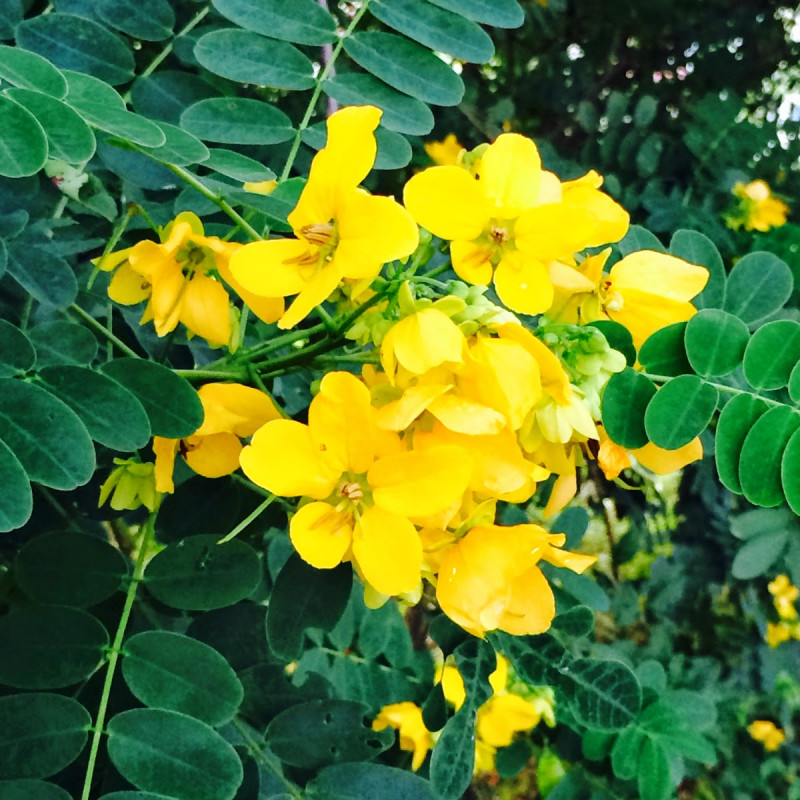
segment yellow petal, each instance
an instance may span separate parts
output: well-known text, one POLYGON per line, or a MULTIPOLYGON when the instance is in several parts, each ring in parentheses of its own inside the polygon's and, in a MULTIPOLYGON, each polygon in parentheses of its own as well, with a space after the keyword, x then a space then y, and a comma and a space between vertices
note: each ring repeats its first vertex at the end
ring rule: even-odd
POLYGON ((461 279, 471 284, 488 286, 491 282, 493 270, 491 260, 494 249, 490 244, 461 240, 451 242, 451 258, 454 270, 461 279))
POLYGON ((205 414, 203 424, 195 433, 200 436, 223 432, 232 433, 239 437, 249 437, 268 421, 282 418, 281 414, 270 397, 260 390, 235 383, 210 383, 202 386, 198 391, 205 414))
POLYGON ((589 215, 594 223, 594 229, 583 246, 592 247, 618 241, 624 237, 629 227, 629 215, 620 205, 604 192, 598 191, 603 179, 593 170, 582 178, 563 184, 563 202, 573 207, 577 213, 589 215))
POLYGON ((595 283, 575 268, 558 261, 549 261, 548 268, 550 279, 555 288, 565 293, 570 294, 593 292, 596 288, 596 283, 595 283))
POLYGON ((645 250, 632 253, 625 257, 612 267, 609 276, 612 286, 611 291, 618 291, 627 297, 627 292, 632 289, 676 301, 685 302, 690 300, 702 291, 708 281, 709 273, 706 268, 694 265, 674 256, 654 251, 645 250))
POLYGON ((321 267, 304 287, 278 322, 278 327, 282 329, 292 328, 301 321, 317 306, 324 302, 337 287, 341 279, 341 273, 335 260, 321 267))
POLYGON ((510 745, 516 733, 530 730, 539 723, 541 716, 538 710, 528 701, 517 695, 511 694, 503 694, 492 697, 479 711, 476 723, 476 731, 479 737, 486 743, 496 748, 503 747, 510 745))
POLYGON ((568 258, 586 246, 596 229, 595 221, 588 215, 576 214, 574 208, 564 203, 551 203, 527 210, 517 219, 514 230, 514 240, 519 249, 542 261, 548 261, 568 258))
POLYGON ((263 297, 247 290, 234 277, 226 259, 219 259, 217 263, 219 273, 223 279, 237 294, 257 317, 268 324, 276 322, 283 314, 285 309, 284 301, 282 296, 272 297, 263 297))
POLYGON ((200 475, 210 478, 216 478, 231 474, 239 468, 239 458, 242 448, 239 438, 233 434, 224 432, 203 436, 195 436, 187 438, 184 458, 193 471, 200 475))
POLYGON ((447 394, 437 398, 430 403, 428 407, 431 413, 446 427, 455 432, 472 435, 491 435, 499 432, 506 426, 506 421, 502 414, 493 409, 464 397, 453 394, 447 394))
POLYGON ((400 398, 381 407, 376 414, 376 423, 380 428, 393 431, 403 431, 429 406, 434 399, 450 389, 449 385, 435 384, 409 387, 400 398))
POLYGON ((157 335, 164 336, 175 329, 180 319, 184 294, 187 288, 187 284, 178 266, 173 269, 165 270, 153 278, 154 281, 148 306, 151 312, 157 335))
POLYGON ((160 492, 173 493, 174 489, 173 475, 175 458, 180 440, 176 439, 171 439, 155 436, 153 440, 152 447, 155 457, 155 476, 156 490, 160 492))
POLYGON ((231 340, 230 299, 224 287, 220 282, 201 274, 196 274, 186 285, 181 304, 180 319, 191 332, 206 339, 213 345, 225 345, 231 340))
POLYGON ((298 422, 282 419, 269 422, 256 432, 250 443, 241 453, 240 463, 247 477, 260 486, 280 496, 307 496, 316 499, 324 499, 333 491, 340 474, 334 470, 324 458, 321 450, 312 437, 308 427, 298 422))
POLYGON ((653 333, 668 325, 690 319, 697 311, 689 301, 679 301, 636 289, 626 288, 622 296, 622 308, 614 310, 607 306, 605 311, 612 320, 621 324, 631 333, 634 343, 637 348, 653 333))
POLYGON ((419 582, 422 562, 422 546, 415 528, 404 516, 392 514, 377 506, 367 508, 357 521, 353 535, 353 556, 365 578, 377 591, 390 596, 413 591, 419 582))
POLYGON ((668 450, 661 448, 650 442, 642 448, 631 451, 632 455, 636 458, 639 463, 657 474, 668 474, 684 468, 688 464, 703 458, 703 449, 699 436, 677 450, 668 450))
POLYGON ((384 263, 410 255, 417 247, 419 240, 419 229, 410 214, 392 198, 375 196, 360 192, 353 192, 344 203, 337 221, 339 237, 336 253, 336 259, 344 277, 355 279, 375 277, 384 263))
POLYGON ((444 166, 429 168, 412 177, 407 183, 404 190, 404 204, 418 224, 440 237, 449 240, 471 240, 479 237, 489 223, 490 207, 477 181, 465 170, 459 167, 444 166))
POLYGON ((570 472, 559 476, 554 483, 552 490, 543 514, 546 519, 564 508, 577 493, 577 479, 574 472, 570 472))
POLYGON ((367 478, 373 490, 374 503, 384 509, 394 514, 410 517, 422 517, 438 513, 462 496, 468 485, 472 468, 471 460, 467 451, 455 446, 434 447, 424 452, 412 451, 384 457, 378 460, 370 467, 367 478))
POLYGON ((303 506, 295 513, 290 522, 290 538, 299 555, 308 563, 318 569, 328 569, 337 566, 343 559, 351 543, 352 537, 352 528, 349 518, 327 503, 314 502, 303 506))
POLYGON ((172 253, 162 245, 148 240, 137 243, 129 252, 129 261, 131 268, 151 282, 163 272, 178 268, 176 264, 172 253))
POLYGON ((500 622, 499 628, 504 631, 513 635, 535 635, 548 630, 555 615, 555 599, 549 584, 539 568, 532 565, 528 570, 511 582, 511 597, 500 622))
POLYGON ((239 249, 232 257, 229 264, 231 276, 246 290, 262 297, 281 297, 298 293, 306 285, 296 261, 310 254, 310 249, 306 243, 295 239, 276 239, 267 241, 250 243, 239 249))
POLYGON ((507 307, 517 312, 531 315, 543 313, 549 309, 553 302, 554 292, 547 268, 543 262, 519 251, 504 254, 495 271, 494 283, 498 296, 507 307))
POLYGON ((539 191, 541 171, 541 161, 537 148, 532 140, 517 133, 502 134, 482 154, 480 169, 480 183, 485 195, 492 205, 491 216, 502 218, 515 218, 525 209, 531 208, 536 204, 539 191))
POLYGON ((143 276, 131 268, 128 263, 124 263, 115 272, 109 284, 108 295, 113 301, 123 305, 134 305, 148 298, 151 292, 151 285, 143 276))
POLYGON ((97 269, 104 271, 110 271, 127 261, 130 253, 133 248, 131 247, 108 253, 104 256, 91 260, 97 269))
MULTIPOLYGON (((433 368, 445 363, 461 363, 465 339, 460 329, 447 315, 433 308, 428 308, 402 319, 394 325, 386 335, 382 344, 382 362, 387 360, 383 357, 387 349, 391 348, 397 361, 405 368, 414 374, 421 375, 433 368)), ((389 372, 384 362, 384 369, 389 372)))

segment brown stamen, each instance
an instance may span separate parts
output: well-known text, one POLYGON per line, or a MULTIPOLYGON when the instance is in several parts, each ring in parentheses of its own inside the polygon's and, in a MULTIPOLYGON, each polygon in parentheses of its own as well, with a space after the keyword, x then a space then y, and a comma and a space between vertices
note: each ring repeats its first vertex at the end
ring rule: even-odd
POLYGON ((360 485, 354 482, 342 482, 337 490, 339 495, 351 501, 360 501, 363 497, 363 491, 360 485))
POLYGON ((510 237, 507 228, 496 226, 492 226, 489 232, 491 239, 497 244, 501 245, 507 243, 510 237))
POLYGON ((309 243, 321 247, 327 245, 330 241, 333 235, 333 224, 329 222, 325 223, 319 223, 305 226, 300 229, 300 235, 304 237, 309 243))

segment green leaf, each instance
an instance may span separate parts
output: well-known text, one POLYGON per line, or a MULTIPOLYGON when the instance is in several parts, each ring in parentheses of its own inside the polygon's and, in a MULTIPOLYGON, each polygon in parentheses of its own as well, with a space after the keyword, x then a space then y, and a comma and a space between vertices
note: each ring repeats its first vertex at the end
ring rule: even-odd
POLYGON ((26 779, 11 781, 0 781, 0 795, 6 800, 48 800, 71 800, 70 795, 63 789, 57 785, 38 780, 26 779))
POLYGON ((151 436, 148 418, 142 405, 134 395, 111 378, 87 368, 72 366, 55 366, 40 370, 39 376, 45 388, 60 399, 74 411, 84 424, 93 440, 114 450, 130 452, 146 445, 151 436))
POLYGON ((202 423, 204 414, 202 405, 196 392, 188 382, 163 365, 131 357, 114 360, 103 365, 102 371, 129 391, 139 400, 149 418, 152 435, 169 438, 183 438, 191 435, 202 423))
POLYGON ((555 632, 560 632, 565 634, 571 638, 578 638, 589 635, 594 628, 595 622, 595 616, 593 611, 588 607, 584 605, 579 605, 559 614, 553 620, 551 629, 555 632))
POLYGON ((650 335, 641 348, 639 354, 639 360, 643 367, 651 374, 666 376, 674 376, 692 373, 692 368, 688 359, 685 347, 685 340, 686 322, 679 322, 664 327, 650 335))
POLYGON ((266 631, 271 650, 277 655, 289 659, 298 658, 303 649, 304 631, 308 628, 332 629, 343 614, 349 600, 352 583, 352 567, 346 563, 329 570, 316 569, 303 561, 297 554, 292 554, 280 572, 273 588, 267 613, 266 631))
POLYGON ((678 753, 683 757, 709 765, 716 763, 716 751, 712 744, 704 737, 692 728, 667 701, 662 699, 649 706, 642 715, 638 724, 667 751, 678 753))
POLYGON ((244 98, 226 97, 203 100, 187 108, 181 116, 181 126, 198 138, 207 141, 231 144, 276 144, 294 137, 290 119, 278 109, 261 101, 244 98))
POLYGON ((181 128, 165 122, 159 122, 158 125, 164 133, 166 138, 165 143, 157 148, 148 149, 148 153, 158 159, 179 166, 185 166, 206 161, 209 156, 209 150, 199 139, 181 128))
POLYGON ((617 245, 623 257, 640 250, 652 250, 658 252, 666 252, 666 249, 658 238, 648 230, 638 225, 631 225, 626 235, 617 245))
POLYGON ((316 770, 328 765, 342 762, 371 760, 392 745, 395 739, 393 730, 374 731, 363 723, 367 709, 361 704, 348 701, 322 699, 299 704, 287 709, 276 716, 267 727, 265 737, 270 750, 284 762, 292 766, 316 770))
POLYGON ((19 528, 26 523, 32 514, 33 506, 33 500, 30 482, 22 465, 13 452, 4 442, 0 439, 0 484, 3 488, 0 498, 0 532, 5 532, 19 528))
POLYGON ((294 0, 290 8, 281 0, 213 0, 213 6, 221 15, 250 31, 297 44, 320 45, 336 42, 337 37, 335 19, 313 0, 294 0))
POLYGON ((438 800, 428 783, 418 776, 408 771, 382 765, 365 763, 347 763, 334 765, 324 768, 307 784, 304 794, 306 800, 374 800, 438 800))
POLYGON ((693 230, 679 230, 673 236, 670 242, 670 253, 695 265, 702 266, 709 270, 709 280, 703 291, 691 301, 697 309, 712 308, 722 308, 725 300, 726 284, 727 279, 723 260, 713 242, 703 234, 693 230))
POLYGON ((733 560, 731 571, 733 576, 740 580, 748 580, 765 574, 781 555, 789 539, 789 529, 782 530, 769 530, 750 539, 740 548, 733 560))
POLYGON ((774 509, 765 509, 757 508, 734 516, 730 521, 730 531, 737 538, 744 541, 766 532, 784 530, 793 527, 795 522, 793 514, 785 506, 774 509))
POLYGON ((124 83, 132 79, 135 65, 133 55, 126 42, 102 25, 85 17, 64 13, 54 12, 49 14, 31 17, 22 22, 16 29, 17 45, 44 56, 60 69, 66 69, 89 74, 112 85, 124 83))
POLYGON ((752 327, 780 309, 790 297, 793 287, 793 279, 791 270, 782 260, 768 252, 753 252, 744 256, 735 264, 728 277, 726 293, 723 308, 742 319, 748 326, 752 327))
POLYGON ((168 0, 95 0, 94 10, 100 20, 114 28, 134 38, 146 41, 162 41, 171 36, 175 23, 175 14, 168 0))
POLYGON ((369 660, 375 660, 382 656, 393 666, 402 668, 413 662, 413 647, 409 631, 396 603, 389 601, 379 609, 371 610, 363 616, 358 632, 358 649, 362 656, 369 660))
POLYGON ((448 720, 440 734, 432 754, 430 766, 430 775, 431 785, 436 795, 444 800, 460 800, 471 783, 475 760, 475 721, 476 713, 474 709, 463 707, 448 720))
POLYGON ((570 709, 580 723, 590 728, 609 731, 621 729, 634 722, 640 711, 642 700, 641 688, 635 675, 625 664, 616 661, 581 658, 573 661, 559 670, 561 676, 560 685, 568 699, 570 709))
POLYGON ((718 390, 695 375, 684 375, 672 379, 658 391, 647 406, 644 421, 648 438, 659 447, 669 450, 676 450, 690 442, 707 428, 718 403, 718 390))
POLYGON ((373 0, 369 7, 370 12, 383 23, 434 51, 446 53, 460 60, 482 64, 489 62, 494 54, 494 46, 490 37, 475 23, 456 13, 443 9, 423 0, 373 0))
POLYGON ((100 538, 80 533, 66 532, 41 534, 22 547, 17 556, 14 569, 15 580, 24 593, 38 602, 84 608, 100 603, 119 591, 123 579, 128 573, 128 563, 119 550, 100 538))
POLYGON ((195 102, 217 95, 217 90, 207 81, 195 74, 173 70, 160 70, 151 75, 137 78, 131 89, 131 103, 136 112, 152 120, 164 121, 177 126, 183 111, 195 102))
POLYGON ((460 77, 448 66, 428 50, 395 34, 371 31, 357 33, 344 40, 344 48, 350 57, 366 70, 393 87, 426 103, 444 106, 451 106, 460 103, 464 93, 464 85, 460 77))
POLYGON ((68 86, 68 93, 65 101, 81 115, 86 122, 106 132, 145 147, 158 147, 165 143, 165 134, 155 123, 127 110, 124 102, 118 93, 103 80, 80 72, 64 71, 68 86))
POLYGON ((5 45, 0 45, 0 77, 15 86, 33 90, 58 99, 63 99, 67 92, 66 80, 58 69, 51 64, 49 60, 38 54, 22 48, 5 45))
POLYGON ((400 134, 379 127, 375 132, 377 147, 377 154, 373 169, 380 170, 395 170, 403 167, 410 163, 412 156, 412 150, 408 141, 400 134))
POLYGON ((591 761, 601 761, 610 755, 613 745, 618 737, 613 734, 588 729, 582 732, 581 750, 584 757, 591 761))
POLYGON ((9 378, 0 379, 0 437, 13 452, 31 480, 55 489, 70 490, 87 483, 94 472, 95 458, 94 448, 86 429, 71 409, 48 392, 32 384, 9 378))
POLYGON ((88 329, 80 325, 62 320, 42 323, 29 330, 28 335, 36 350, 36 369, 55 366, 70 365, 87 366, 97 357, 98 343, 94 334, 88 329))
POLYGON ((92 722, 91 717, 84 707, 72 698, 50 693, 23 693, 0 698, 0 778, 6 779, 27 778, 46 778, 64 769, 78 757, 88 739, 88 729, 92 722))
POLYGON ((164 631, 144 631, 125 641, 122 673, 128 687, 137 699, 145 705, 184 713, 215 727, 222 725, 236 715, 244 695, 242 684, 226 660, 212 647, 181 634, 164 631))
POLYGON ((793 367, 788 384, 788 389, 791 400, 796 404, 800 404, 800 362, 793 367))
POLYGON ((47 157, 47 141, 44 130, 34 115, 8 97, 0 94, 0 115, 4 123, 0 127, 0 175, 12 178, 18 178, 36 174, 45 164, 47 157))
POLYGON ((685 331, 685 346, 688 359, 695 372, 704 377, 727 375, 734 371, 741 363, 750 338, 748 327, 742 320, 724 311, 713 309, 706 309, 699 312, 688 321, 685 331))
POLYGON ((25 373, 33 367, 36 359, 36 353, 28 337, 19 328, 7 321, 0 319, 0 377, 12 377, 20 373, 25 373))
POLYGON ((669 764, 666 753, 660 745, 652 739, 648 738, 643 745, 638 770, 638 787, 641 800, 666 800, 670 795, 672 789, 669 768, 669 764))
POLYGON ((715 455, 718 474, 723 485, 734 493, 741 494, 742 488, 739 476, 739 468, 742 446, 750 430, 758 418, 766 412, 768 407, 766 403, 751 394, 742 394, 731 399, 723 409, 718 420, 715 444, 715 455))
POLYGON ((636 361, 636 351, 631 333, 622 325, 611 320, 598 320, 587 324, 597 329, 604 335, 610 347, 622 353, 626 359, 627 365, 632 367, 636 361))
POLYGON ((652 122, 655 118, 658 108, 658 100, 652 95, 645 94, 640 97, 634 109, 633 120, 636 127, 642 129, 646 129, 652 122))
POLYGON ((750 385, 756 389, 777 389, 788 385, 793 369, 800 361, 800 323, 793 320, 778 320, 766 324, 756 330, 744 353, 744 375, 750 385))
POLYGON ((676 689, 664 692, 661 699, 672 708, 684 724, 700 730, 710 730, 714 728, 717 722, 717 711, 715 703, 705 694, 685 689, 676 689))
POLYGON ((435 5, 453 11, 477 22, 487 24, 501 28, 519 28, 525 21, 525 12, 516 0, 428 0, 435 5))
POLYGON ((375 105, 383 110, 381 125, 390 130, 413 135, 425 135, 432 130, 434 123, 433 115, 428 106, 416 99, 397 91, 369 74, 352 72, 340 74, 323 82, 322 87, 323 91, 342 105, 375 105))
POLYGON ((656 387, 647 377, 627 367, 624 371, 612 375, 604 391, 602 402, 602 418, 607 432, 612 441, 628 449, 636 449, 644 446, 649 442, 644 422, 645 414, 648 404, 656 393, 656 387))
POLYGON ((34 115, 46 134, 49 158, 62 160, 72 164, 77 164, 88 161, 94 153, 96 148, 95 135, 79 114, 64 102, 32 90, 19 88, 7 90, 7 95, 34 115))
POLYGON ((781 459, 785 449, 796 430, 800 427, 800 416, 789 407, 781 406, 772 408, 757 419, 743 441, 739 465, 739 477, 744 496, 753 504, 764 507, 772 507, 780 505, 784 499, 781 480, 781 459))
POLYGON ((250 596, 261 581, 261 565, 255 550, 243 542, 236 540, 217 545, 218 535, 197 535, 181 541, 164 549, 151 560, 145 572, 145 584, 148 590, 157 600, 172 607, 187 610, 208 610, 232 605, 250 596))
POLYGON ((664 140, 660 135, 652 134, 646 138, 637 152, 635 158, 635 162, 639 175, 643 177, 648 177, 653 175, 658 168, 659 163, 664 147, 664 140))
POLYGON ((457 646, 454 651, 457 667, 463 681, 466 695, 463 707, 476 711, 492 695, 493 691, 489 681, 489 677, 497 667, 497 660, 493 647, 484 640, 471 638, 457 646))
POLYGON ((210 149, 208 158, 204 160, 203 166, 240 182, 252 181, 257 182, 276 179, 275 173, 255 160, 236 152, 224 149, 210 149))
POLYGON ((8 272, 20 286, 41 302, 60 308, 64 308, 74 302, 78 290, 77 281, 73 271, 69 264, 46 247, 30 242, 22 236, 8 243, 8 272))
POLYGON ((116 715, 108 724, 108 756, 123 777, 139 789, 167 795, 178 800, 232 800, 243 778, 242 764, 233 747, 205 723, 172 711, 149 709, 132 709, 116 715))
POLYGON ((96 618, 82 610, 60 606, 31 606, 17 611, 0 619, 0 683, 16 688, 38 690, 56 689, 73 685, 90 676, 101 663, 109 640, 106 630, 96 618))
POLYGON ((614 775, 622 780, 630 780, 636 777, 640 759, 641 752, 646 736, 638 727, 631 726, 624 729, 617 738, 611 751, 611 762, 614 775))
POLYGON ((208 32, 195 43, 194 54, 200 64, 214 74, 237 82, 254 84, 289 90, 304 90, 314 87, 313 65, 307 57, 291 44, 266 38, 250 31, 232 28, 228 28, 208 32))
POLYGON ((789 506, 795 514, 800 514, 800 434, 795 431, 785 448, 781 462, 781 480, 784 493, 789 506))
POLYGON ((0 40, 10 40, 14 38, 14 31, 16 27, 23 19, 24 11, 22 4, 22 0, 6 0, 0 7, 0 40))

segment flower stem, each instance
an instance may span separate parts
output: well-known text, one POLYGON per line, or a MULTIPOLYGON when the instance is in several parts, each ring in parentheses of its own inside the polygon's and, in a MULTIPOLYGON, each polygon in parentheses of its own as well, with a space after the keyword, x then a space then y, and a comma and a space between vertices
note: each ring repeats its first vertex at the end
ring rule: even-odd
POLYGON ((135 351, 123 342, 114 334, 79 306, 73 303, 69 306, 69 310, 75 313, 79 316, 91 327, 127 356, 139 359, 141 357, 135 351))
POLYGON ((255 519, 261 515, 272 502, 276 500, 276 494, 270 494, 263 502, 221 539, 216 544, 226 543, 234 538, 252 523, 255 519))
POLYGON ((109 651, 106 674, 95 721, 81 800, 89 800, 93 776, 101 739, 104 732, 104 727, 114 675, 138 586, 143 577, 148 548, 149 538, 152 533, 156 514, 152 514, 142 527, 142 535, 133 573, 127 591, 124 604, 113 643, 109 651))

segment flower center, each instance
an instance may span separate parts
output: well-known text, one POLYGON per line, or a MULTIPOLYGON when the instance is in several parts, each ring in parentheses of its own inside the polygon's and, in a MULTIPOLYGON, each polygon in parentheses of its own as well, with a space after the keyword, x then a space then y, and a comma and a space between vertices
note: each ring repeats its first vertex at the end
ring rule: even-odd
POLYGON ((494 225, 490 227, 489 234, 493 242, 497 245, 503 245, 509 241, 510 237, 508 230, 504 227, 494 225))
POLYGON ((358 483, 344 481, 338 486, 337 493, 342 497, 353 502, 360 501, 363 497, 363 489, 358 483))
POLYGON ((334 234, 334 227, 332 222, 318 223, 304 226, 299 233, 311 244, 320 247, 324 247, 330 243, 334 234))

